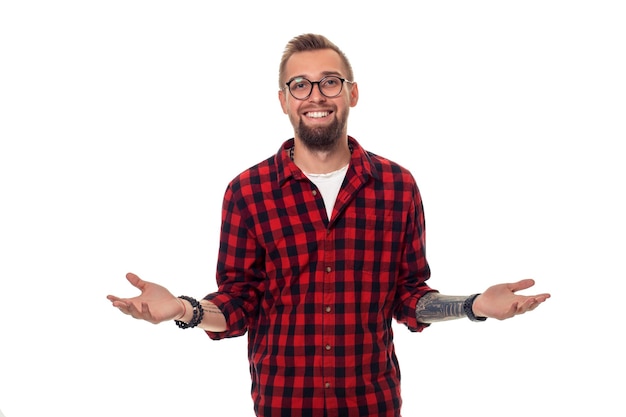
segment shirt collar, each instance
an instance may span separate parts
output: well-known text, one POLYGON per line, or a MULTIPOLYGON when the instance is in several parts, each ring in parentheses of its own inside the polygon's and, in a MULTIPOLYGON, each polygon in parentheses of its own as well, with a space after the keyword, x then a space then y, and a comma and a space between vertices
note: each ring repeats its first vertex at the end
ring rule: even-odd
MULTIPOLYGON (((292 138, 283 143, 277 153, 275 159, 278 169, 277 179, 281 187, 290 179, 300 180, 307 178, 304 174, 290 158, 290 150, 294 145, 294 139, 292 138)), ((352 148, 352 153, 349 170, 352 168, 357 175, 367 177, 371 176, 375 178, 379 177, 378 173, 375 167, 372 163, 370 154, 362 148, 358 142, 352 137, 348 135, 348 141, 352 148)))

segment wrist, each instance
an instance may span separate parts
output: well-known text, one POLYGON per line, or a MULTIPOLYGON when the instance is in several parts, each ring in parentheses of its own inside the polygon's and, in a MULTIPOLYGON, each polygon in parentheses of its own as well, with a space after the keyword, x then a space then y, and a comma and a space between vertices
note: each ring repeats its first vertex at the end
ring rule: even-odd
POLYGON ((476 299, 482 294, 474 294, 466 299, 463 305, 463 308, 468 318, 472 321, 484 321, 488 318, 486 317, 475 314, 474 306, 476 299))
POLYGON ((185 296, 179 296, 178 298, 185 304, 182 304, 184 308, 183 316, 179 319, 175 320, 177 326, 182 329, 192 328, 198 326, 202 322, 204 314, 204 310, 201 304, 195 299, 191 297, 185 296))
POLYGON ((193 308, 190 302, 186 300, 181 298, 177 298, 177 300, 181 306, 181 311, 180 313, 175 320, 177 321, 181 321, 186 323, 190 322, 193 316, 193 308))

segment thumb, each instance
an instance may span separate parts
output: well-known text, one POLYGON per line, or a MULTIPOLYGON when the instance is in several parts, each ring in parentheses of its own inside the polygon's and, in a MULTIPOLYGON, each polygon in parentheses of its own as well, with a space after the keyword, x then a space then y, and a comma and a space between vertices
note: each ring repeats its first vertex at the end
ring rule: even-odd
POLYGON ((139 278, 136 274, 128 272, 126 275, 127 280, 135 287, 142 291, 143 291, 145 284, 145 282, 139 278))
POLYGON ((511 291, 516 292, 522 290, 527 289, 531 287, 536 283, 533 279, 524 279, 514 283, 510 284, 510 287, 511 291))

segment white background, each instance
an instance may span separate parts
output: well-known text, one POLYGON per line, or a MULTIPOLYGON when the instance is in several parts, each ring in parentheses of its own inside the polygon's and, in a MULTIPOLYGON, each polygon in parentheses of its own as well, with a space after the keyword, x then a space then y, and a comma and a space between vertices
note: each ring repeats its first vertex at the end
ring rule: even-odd
POLYGON ((173 293, 201 297, 216 288, 214 277, 222 196, 228 181, 236 174, 272 154, 293 132, 277 101, 277 69, 283 47, 291 37, 306 32, 322 33, 340 46, 352 61, 361 96, 351 115, 349 131, 364 147, 407 166, 417 179, 425 204, 432 286, 447 294, 471 294, 496 283, 534 277, 538 285, 525 293, 551 292, 553 298, 533 313, 502 322, 471 323, 465 320, 438 324, 417 335, 396 325, 396 345, 403 376, 404 416, 623 415, 623 314, 625 267, 624 151, 626 103, 625 14, 621 1, 410 1, 310 3, 306 2, 110 1, 2 1, 0 10, 0 408, 7 417, 56 416, 253 416, 245 337, 213 342, 200 331, 177 329, 171 322, 155 326, 131 319, 110 306, 105 295, 133 296, 136 292, 123 277, 128 270, 169 287, 173 293))

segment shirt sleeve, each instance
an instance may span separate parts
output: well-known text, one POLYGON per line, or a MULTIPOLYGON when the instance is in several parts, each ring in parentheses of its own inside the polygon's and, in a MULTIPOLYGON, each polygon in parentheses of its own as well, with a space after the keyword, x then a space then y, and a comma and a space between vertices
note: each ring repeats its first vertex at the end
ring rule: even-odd
POLYGON ((425 233, 425 221, 421 197, 417 185, 413 185, 412 202, 408 212, 404 248, 405 254, 399 274, 396 295, 396 306, 394 310, 394 315, 397 321, 406 325, 410 331, 419 332, 430 325, 417 321, 416 312, 417 303, 422 296, 429 292, 436 291, 426 283, 430 276, 430 268, 426 258, 425 233))
POLYGON ((244 335, 247 331, 250 324, 258 313, 259 301, 264 290, 265 275, 263 261, 265 257, 263 251, 252 234, 252 229, 246 222, 248 217, 245 201, 239 196, 237 183, 231 183, 226 191, 222 211, 222 223, 216 275, 218 287, 217 292, 209 294, 204 298, 215 304, 225 317, 228 330, 224 332, 213 332, 207 331, 208 336, 215 340, 244 335))

